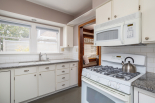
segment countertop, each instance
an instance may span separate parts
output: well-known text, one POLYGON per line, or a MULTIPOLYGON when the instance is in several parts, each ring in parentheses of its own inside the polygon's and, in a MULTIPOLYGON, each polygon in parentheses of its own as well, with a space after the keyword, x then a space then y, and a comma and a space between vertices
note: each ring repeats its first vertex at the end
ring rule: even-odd
POLYGON ((70 59, 59 59, 61 60, 56 60, 42 61, 38 62, 40 61, 31 61, 27 62, 13 63, 4 63, 0 64, 0 70, 7 69, 11 69, 24 67, 37 66, 47 65, 54 64, 64 63, 73 62, 77 62, 80 60, 70 59))
POLYGON ((136 80, 132 83, 132 86, 145 90, 150 92, 155 93, 155 73, 150 73, 148 72, 136 80))

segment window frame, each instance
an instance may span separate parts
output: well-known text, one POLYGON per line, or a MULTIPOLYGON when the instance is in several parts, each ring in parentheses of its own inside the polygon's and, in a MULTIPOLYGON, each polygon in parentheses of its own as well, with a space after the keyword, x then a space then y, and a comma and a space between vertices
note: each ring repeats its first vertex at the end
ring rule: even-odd
POLYGON ((20 20, 4 17, 0 16, 0 20, 5 21, 6 21, 19 24, 30 25, 31 27, 30 26, 30 31, 29 38, 24 38, 25 40, 29 40, 29 52, 0 52, 0 54, 39 54, 40 52, 37 51, 37 28, 36 28, 37 26, 51 29, 55 29, 59 30, 58 35, 58 46, 57 44, 58 48, 58 52, 43 52, 41 53, 53 54, 59 54, 60 52, 60 31, 61 33, 60 27, 57 27, 50 25, 36 23, 29 21, 20 20))

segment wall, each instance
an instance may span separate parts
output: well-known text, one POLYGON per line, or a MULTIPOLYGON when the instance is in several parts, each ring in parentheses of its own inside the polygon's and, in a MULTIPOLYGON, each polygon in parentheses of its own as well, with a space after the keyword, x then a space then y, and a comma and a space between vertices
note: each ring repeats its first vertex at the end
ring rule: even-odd
MULTIPOLYGON (((13 54, 15 55, 9 54, 2 54, 4 55, 0 55, 0 63, 14 63, 18 62, 33 61, 38 61, 39 59, 39 55, 37 54, 24 54, 26 55, 20 54, 13 54)), ((76 46, 72 48, 64 48, 64 51, 60 53, 62 54, 48 54, 47 57, 52 60, 55 59, 66 59, 71 58, 69 59, 74 59, 78 60, 78 47, 76 46)), ((42 60, 45 60, 46 56, 44 55, 43 54, 42 60)), ((62 48, 64 47, 60 47, 60 51, 61 49, 62 48)))
POLYGON ((72 20, 73 20, 74 17, 70 15, 64 13, 51 9, 45 7, 32 3, 25 0, 0 0, 0 9, 3 10, 11 12, 20 14, 24 15, 38 18, 51 21, 61 23, 66 24, 72 20))
POLYGON ((108 1, 110 0, 92 0, 92 8, 95 8, 103 4, 108 1))
POLYGON ((130 46, 116 47, 102 47, 102 52, 101 50, 102 54, 107 53, 123 53, 136 54, 143 55, 147 56, 147 71, 150 72, 154 72, 155 74, 155 44, 149 44, 145 46, 130 46))

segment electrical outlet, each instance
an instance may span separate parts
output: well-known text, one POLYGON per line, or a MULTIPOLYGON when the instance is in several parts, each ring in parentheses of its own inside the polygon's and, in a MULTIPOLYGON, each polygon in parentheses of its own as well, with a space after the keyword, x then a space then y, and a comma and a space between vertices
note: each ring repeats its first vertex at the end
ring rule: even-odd
POLYGON ((61 48, 62 53, 64 50, 64 48, 61 48))

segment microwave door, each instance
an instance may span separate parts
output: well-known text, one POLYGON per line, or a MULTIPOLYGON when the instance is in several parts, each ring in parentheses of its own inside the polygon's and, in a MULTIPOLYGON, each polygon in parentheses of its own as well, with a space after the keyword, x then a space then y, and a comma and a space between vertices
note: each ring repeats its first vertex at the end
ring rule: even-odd
POLYGON ((101 30, 95 30, 98 31, 93 34, 95 34, 94 37, 94 45, 97 46, 112 46, 123 45, 123 36, 122 38, 123 34, 123 27, 124 23, 119 23, 121 24, 114 25, 102 28, 99 29, 101 30))

